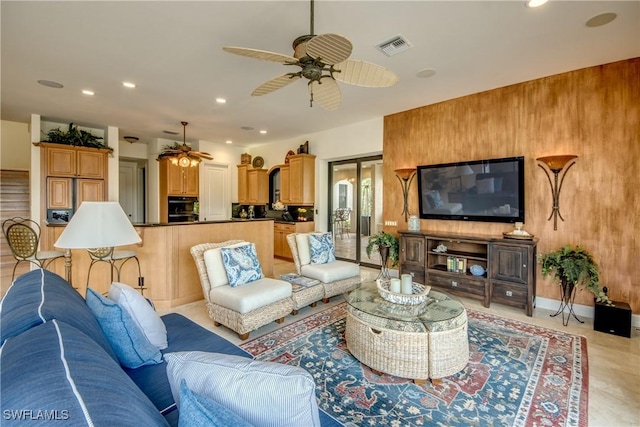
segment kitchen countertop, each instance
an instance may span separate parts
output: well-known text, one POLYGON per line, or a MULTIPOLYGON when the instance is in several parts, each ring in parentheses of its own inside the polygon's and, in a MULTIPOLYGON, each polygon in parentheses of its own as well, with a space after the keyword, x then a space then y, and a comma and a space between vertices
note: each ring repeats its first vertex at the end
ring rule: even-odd
MULTIPOLYGON (((256 218, 252 219, 244 218, 232 218, 227 220, 207 221, 174 222, 168 223, 133 223, 133 227, 152 227, 175 226, 187 225, 210 224, 218 223, 241 222, 270 221, 274 221, 276 223, 286 224, 309 223, 313 223, 313 221, 287 221, 271 218, 256 218)), ((63 227, 67 225, 66 223, 47 223, 47 226, 54 227, 63 227)))

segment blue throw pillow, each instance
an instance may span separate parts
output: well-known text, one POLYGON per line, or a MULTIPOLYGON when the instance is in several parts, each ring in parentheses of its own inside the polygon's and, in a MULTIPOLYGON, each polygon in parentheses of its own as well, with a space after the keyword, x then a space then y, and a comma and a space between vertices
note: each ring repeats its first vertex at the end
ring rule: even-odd
POLYGON ((1 335, 0 344, 10 337, 16 336, 36 326, 53 319, 58 319, 78 329, 97 343, 116 361, 116 356, 93 314, 88 308, 83 298, 66 280, 54 273, 41 269, 37 269, 24 274, 15 280, 6 293, 0 304, 0 331, 1 335))
POLYGON ((251 244, 235 247, 221 247, 221 253, 223 262, 227 275, 230 287, 234 287, 249 283, 264 277, 256 251, 255 244, 251 244))
POLYGON ((101 295, 92 289, 87 287, 86 302, 96 318, 122 365, 129 368, 136 368, 144 365, 161 363, 162 356, 158 348, 151 344, 144 333, 127 312, 115 302, 101 295))
POLYGON ((183 379, 180 386, 180 407, 178 427, 200 427, 204 426, 213 427, 251 427, 253 426, 230 410, 215 401, 203 395, 190 391, 186 385, 186 381, 183 379))
POLYGON ((309 234, 310 262, 313 264, 323 264, 335 261, 335 252, 331 233, 326 233, 322 234, 309 234))
POLYGON ((51 320, 6 341, 0 351, 0 364, 2 368, 2 377, 0 393, 0 406, 3 410, 2 426, 21 425, 98 426, 168 426, 167 422, 150 400, 132 381, 113 358, 89 337, 77 329, 61 321, 51 320), (23 419, 18 419, 18 414, 22 414, 23 419))

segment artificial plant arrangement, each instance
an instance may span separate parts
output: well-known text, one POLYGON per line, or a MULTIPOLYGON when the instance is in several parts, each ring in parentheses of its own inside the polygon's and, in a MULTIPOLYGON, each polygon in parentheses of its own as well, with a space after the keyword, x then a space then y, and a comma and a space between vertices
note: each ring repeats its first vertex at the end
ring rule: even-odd
POLYGON ((106 149, 110 151, 114 150, 102 142, 103 138, 94 135, 87 131, 78 129, 78 126, 71 122, 69 125, 68 131, 64 131, 59 128, 53 129, 46 133, 47 138, 45 142, 67 145, 88 147, 106 149))
POLYGON ((380 253, 388 248, 388 260, 391 261, 392 266, 396 266, 398 264, 399 244, 398 238, 394 235, 381 231, 381 232, 374 234, 369 237, 366 249, 367 257, 371 257, 372 252, 376 251, 380 253))
POLYGON ((612 304, 608 297, 604 292, 599 282, 599 269, 591 254, 583 248, 576 246, 565 245, 562 248, 539 255, 538 259, 542 266, 542 273, 543 277, 550 275, 563 286, 563 295, 566 301, 575 287, 585 288, 594 294, 597 302, 612 304))

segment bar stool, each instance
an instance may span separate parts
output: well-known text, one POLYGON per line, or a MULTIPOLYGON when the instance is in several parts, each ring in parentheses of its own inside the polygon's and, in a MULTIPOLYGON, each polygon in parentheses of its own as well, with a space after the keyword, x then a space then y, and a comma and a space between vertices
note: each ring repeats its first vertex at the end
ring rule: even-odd
POLYGON ((90 276, 93 265, 99 262, 105 262, 110 264, 111 268, 111 282, 113 282, 113 271, 115 270, 117 274, 117 280, 119 283, 121 270, 126 262, 132 259, 136 261, 138 272, 138 288, 143 296, 144 289, 144 279, 141 274, 140 264, 136 251, 129 250, 119 251, 114 251, 114 247, 104 247, 102 248, 97 248, 87 249, 90 257, 91 261, 88 271, 87 280, 87 285, 89 285, 90 276))
POLYGON ((49 251, 38 251, 39 242, 41 230, 38 224, 32 220, 19 217, 15 217, 2 222, 2 230, 13 256, 17 261, 13 269, 12 276, 12 283, 14 279, 17 266, 22 262, 28 262, 36 265, 40 268, 45 269, 52 262, 56 259, 64 257, 64 252, 55 250, 49 251))

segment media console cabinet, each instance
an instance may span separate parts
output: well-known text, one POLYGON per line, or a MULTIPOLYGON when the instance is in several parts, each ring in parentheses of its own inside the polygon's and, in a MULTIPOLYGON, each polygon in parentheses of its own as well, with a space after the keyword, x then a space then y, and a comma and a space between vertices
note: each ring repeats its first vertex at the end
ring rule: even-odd
POLYGON ((486 308, 493 302, 523 308, 528 316, 532 316, 536 291, 536 250, 537 240, 521 240, 478 235, 469 235, 423 231, 400 231, 400 274, 411 274, 416 282, 447 290, 450 293, 480 300, 486 308), (482 267, 484 273, 480 275, 472 275, 469 268, 475 265, 482 267))

